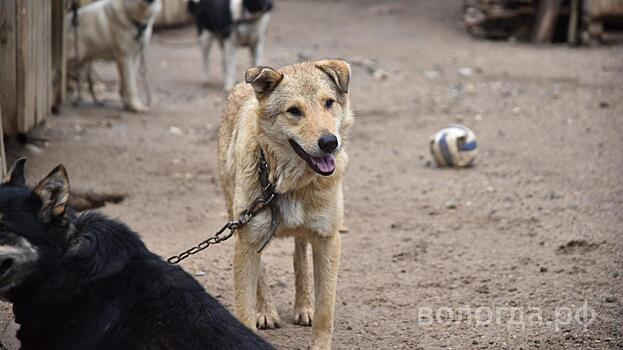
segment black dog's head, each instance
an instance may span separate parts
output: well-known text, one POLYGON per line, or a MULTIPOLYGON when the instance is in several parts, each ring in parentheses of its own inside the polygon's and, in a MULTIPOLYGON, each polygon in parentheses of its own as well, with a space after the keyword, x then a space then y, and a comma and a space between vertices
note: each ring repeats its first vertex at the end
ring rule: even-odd
POLYGON ((25 159, 20 159, 13 166, 7 177, 0 183, 0 299, 11 299, 12 292, 39 275, 53 269, 63 254, 69 228, 67 206, 69 194, 69 182, 65 168, 61 164, 55 168, 33 188, 26 187, 24 172, 25 159))

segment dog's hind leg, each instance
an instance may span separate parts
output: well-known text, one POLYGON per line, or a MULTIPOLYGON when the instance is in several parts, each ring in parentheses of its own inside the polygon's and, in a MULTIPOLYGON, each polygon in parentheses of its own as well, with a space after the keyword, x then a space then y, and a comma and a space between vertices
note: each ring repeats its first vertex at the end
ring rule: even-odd
POLYGON ((199 39, 201 48, 206 82, 208 82, 210 77, 209 74, 209 66, 210 66, 209 62, 211 47, 213 43, 214 39, 213 35, 208 31, 204 30, 199 39))
POLYGON ((340 255, 340 234, 337 232, 327 237, 322 237, 316 236, 311 239, 313 254, 314 286, 315 292, 315 310, 312 329, 312 350, 327 350, 331 348, 336 291, 337 277, 340 255))
POLYGON ((295 242, 294 258, 295 288, 294 319, 294 323, 303 326, 311 326, 314 312, 310 270, 310 264, 307 247, 308 243, 305 239, 296 237, 295 242))
POLYGON ((264 264, 262 264, 258 281, 256 316, 258 329, 265 329, 280 328, 281 324, 277 310, 273 302, 266 271, 264 264))
POLYGON ((260 66, 261 64, 263 51, 262 50, 262 44, 259 42, 252 44, 250 47, 251 58, 254 66, 260 66))
POLYGON ((124 107, 131 111, 138 112, 146 112, 148 109, 140 100, 138 96, 137 76, 138 64, 138 56, 132 56, 130 57, 125 57, 117 61, 120 78, 120 93, 123 101, 124 107))
POLYGON ((234 45, 233 38, 229 37, 223 41, 223 48, 222 53, 224 76, 224 88, 227 92, 233 88, 235 81, 235 72, 236 64, 235 59, 236 49, 234 45))
POLYGON ((258 31, 259 31, 257 40, 250 46, 251 56, 254 66, 261 66, 263 59, 263 51, 267 30, 268 25, 270 17, 269 13, 263 15, 259 22, 259 26, 258 31))
POLYGON ((235 314, 239 321, 252 330, 256 330, 256 297, 258 282, 260 271, 260 255, 257 251, 256 247, 248 242, 243 236, 249 232, 243 229, 237 234, 235 243, 234 254, 234 304, 235 314))

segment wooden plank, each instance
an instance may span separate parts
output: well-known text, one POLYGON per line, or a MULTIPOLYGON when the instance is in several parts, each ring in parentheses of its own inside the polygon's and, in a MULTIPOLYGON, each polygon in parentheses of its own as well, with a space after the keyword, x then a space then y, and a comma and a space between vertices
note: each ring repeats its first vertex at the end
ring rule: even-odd
POLYGON ((64 42, 65 40, 65 0, 53 0, 51 12, 52 20, 52 63, 51 61, 53 91, 54 91, 51 101, 53 105, 59 105, 63 103, 65 99, 66 87, 66 51, 64 42))
POLYGON ((9 134, 13 134, 17 132, 17 96, 16 57, 16 38, 17 34, 16 21, 16 0, 1 0, 0 3, 0 108, 2 108, 3 118, 2 124, 5 133, 9 134))
POLYGON ((34 28, 38 28, 35 33, 36 37, 37 49, 38 67, 40 74, 37 75, 37 81, 38 95, 35 97, 37 101, 37 108, 35 122, 29 129, 44 120, 47 116, 52 104, 52 95, 53 89, 51 69, 52 65, 52 26, 51 1, 38 2, 36 8, 39 9, 37 16, 39 20, 34 28))
POLYGON ((2 116, 1 107, 0 109, 0 179, 4 178, 5 175, 7 170, 6 169, 6 161, 4 145, 4 141, 2 123, 2 116))
POLYGON ((537 16, 533 30, 532 41, 535 43, 549 43, 552 41, 557 19, 559 14, 562 0, 540 0, 539 9, 537 13, 537 16))
POLYGON ((17 131, 25 134, 28 130, 27 125, 32 122, 35 110, 34 101, 34 91, 35 85, 32 60, 33 52, 32 32, 30 29, 33 19, 32 10, 32 0, 17 0, 17 63, 16 67, 17 73, 17 131))
POLYGON ((570 7, 570 12, 568 28, 567 35, 567 43, 572 46, 576 46, 578 43, 579 16, 580 14, 580 0, 571 0, 570 7))

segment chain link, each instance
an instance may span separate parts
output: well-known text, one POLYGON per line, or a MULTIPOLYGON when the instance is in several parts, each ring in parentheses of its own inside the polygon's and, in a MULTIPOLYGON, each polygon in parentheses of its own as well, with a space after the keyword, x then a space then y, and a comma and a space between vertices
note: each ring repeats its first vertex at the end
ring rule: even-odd
POLYGON ((232 237, 235 231, 246 225, 251 219, 270 205, 276 197, 276 193, 272 192, 267 198, 258 198, 251 204, 249 208, 240 214, 237 220, 227 222, 224 226, 211 237, 207 239, 195 246, 177 255, 171 257, 167 259, 168 263, 173 264, 177 264, 188 257, 198 253, 206 249, 211 245, 220 243, 232 237))

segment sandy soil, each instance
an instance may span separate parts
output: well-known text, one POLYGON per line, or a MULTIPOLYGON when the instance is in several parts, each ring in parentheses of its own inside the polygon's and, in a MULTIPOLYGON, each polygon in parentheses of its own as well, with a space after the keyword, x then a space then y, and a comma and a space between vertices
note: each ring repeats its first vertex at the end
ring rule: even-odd
MULTIPOLYGON (((623 47, 569 49, 563 46, 545 47, 470 39, 460 28, 458 1, 373 1, 369 0, 313 1, 279 0, 276 5, 269 36, 266 63, 277 66, 309 58, 341 57, 359 63, 374 59, 388 77, 384 80, 369 73, 364 64, 354 64, 351 93, 357 121, 347 148, 352 160, 346 181, 346 220, 351 232, 344 234, 336 311, 334 343, 335 349, 618 349, 623 347, 623 137, 623 47), (459 121, 477 132, 480 150, 476 167, 465 170, 439 169, 429 164, 428 137, 438 129, 459 121)), ((151 113, 136 115, 119 110, 114 67, 102 64, 97 70, 107 82, 107 106, 65 107, 60 115, 52 117, 32 134, 50 140, 46 148, 9 144, 9 157, 28 156, 29 181, 34 182, 60 161, 68 167, 74 189, 127 194, 125 202, 104 207, 103 212, 123 220, 140 233, 152 250, 166 257, 208 237, 226 218, 216 170, 216 134, 223 102, 218 52, 213 59, 214 82, 204 85, 197 47, 176 47, 154 40, 148 51, 149 76, 155 101, 151 113)), ((274 241, 264 254, 284 328, 259 332, 281 349, 307 349, 311 329, 293 325, 292 240, 274 241)), ((183 265, 229 308, 232 302, 231 241, 184 261, 183 265)), ((194 39, 193 27, 158 33, 158 38, 180 42, 194 39)), ((248 54, 239 51, 239 71, 249 64, 248 54)), ((10 325, 1 340, 15 348, 10 325)))

